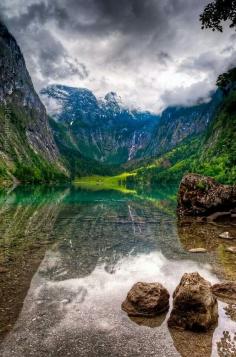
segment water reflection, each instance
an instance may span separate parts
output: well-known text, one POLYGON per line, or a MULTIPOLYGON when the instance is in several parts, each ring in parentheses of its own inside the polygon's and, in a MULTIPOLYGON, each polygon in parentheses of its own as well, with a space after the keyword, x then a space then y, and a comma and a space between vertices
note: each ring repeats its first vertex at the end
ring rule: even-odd
POLYGON ((233 236, 236 236, 236 225, 230 225, 228 227, 226 223, 213 224, 201 222, 196 219, 192 219, 188 218, 187 220, 181 221, 178 224, 178 234, 181 242, 183 246, 187 251, 192 248, 196 248, 200 247, 205 248, 208 252, 208 256, 210 261, 214 268, 216 274, 223 279, 232 280, 236 280, 236 264, 235 255, 231 253, 226 250, 227 247, 235 245, 235 241, 224 240, 218 237, 221 233, 229 230, 233 236))
MULTIPOLYGON (((46 250, 45 256, 32 280, 21 314, 14 328, 2 344, 1 354, 5 357, 12 356, 113 356, 149 356, 153 355, 170 356, 216 356, 220 350, 218 343, 226 336, 223 331, 228 331, 232 339, 234 335, 236 323, 227 309, 229 305, 221 303, 219 325, 216 330, 206 334, 192 334, 168 330, 166 322, 168 314, 157 319, 129 319, 120 307, 129 289, 136 281, 159 281, 172 293, 184 272, 197 271, 208 280, 215 283, 218 279, 216 266, 221 268, 209 249, 209 253, 196 255, 188 252, 188 248, 192 248, 199 243, 194 230, 190 233, 176 223, 172 194, 164 192, 125 194, 119 192, 105 191, 90 192, 72 187, 65 188, 20 188, 3 198, 0 207, 0 216, 3 241, 0 239, 2 256, 9 258, 0 262, 15 274, 17 269, 20 273, 15 281, 21 281, 23 268, 32 264, 32 252, 36 250, 38 262, 46 250), (15 251, 23 256, 22 260, 16 259, 15 251), (14 256, 14 269, 9 263, 14 256)), ((5 297, 10 294, 10 287, 5 290, 5 297)))

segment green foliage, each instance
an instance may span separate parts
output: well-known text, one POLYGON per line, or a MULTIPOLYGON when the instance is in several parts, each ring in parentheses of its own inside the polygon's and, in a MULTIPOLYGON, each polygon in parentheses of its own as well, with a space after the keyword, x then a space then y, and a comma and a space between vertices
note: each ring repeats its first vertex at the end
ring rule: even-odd
POLYGON ((158 159, 154 161, 148 166, 144 166, 136 170, 135 169, 136 175, 127 179, 130 180, 137 182, 141 185, 152 184, 175 184, 181 180, 182 176, 186 173, 190 171, 191 165, 194 158, 198 149, 200 141, 200 137, 193 137, 187 139, 179 145, 158 159))
POLYGON ((236 68, 232 68, 227 72, 220 75, 219 76, 217 80, 217 86, 221 89, 226 93, 228 93, 234 86, 236 82, 236 68))
MULTIPOLYGON (((142 167, 136 170, 137 175, 129 179, 144 185, 150 184, 177 183, 180 181, 183 175, 189 172, 193 172, 212 177, 218 181, 225 184, 236 184, 236 91, 232 91, 228 96, 226 96, 213 121, 209 126, 205 134, 200 136, 189 139, 183 142, 175 148, 150 164, 142 167)), ((198 187, 204 190, 206 187, 198 187)))
POLYGON ((86 158, 81 154, 79 149, 76 144, 77 140, 73 136, 68 127, 62 124, 55 122, 53 119, 49 118, 49 123, 53 131, 55 140, 58 147, 61 155, 63 159, 64 164, 68 169, 70 173, 72 179, 79 177, 95 175, 112 175, 117 173, 117 169, 113 166, 108 166, 91 159, 86 158))
POLYGON ((209 128, 207 133, 202 141, 202 148, 200 151, 198 156, 193 163, 192 168, 193 171, 213 177, 220 182, 228 184, 236 183, 236 92, 232 91, 226 98, 215 119, 209 128))
POLYGON ((63 175, 60 171, 55 169, 54 167, 49 165, 46 161, 41 160, 29 165, 22 163, 17 163, 16 168, 14 172, 14 176, 18 178, 21 182, 28 183, 47 183, 55 181, 65 181, 66 179, 65 175, 63 175))
POLYGON ((232 28, 236 26, 236 0, 214 0, 206 6, 203 12, 200 16, 200 20, 202 23, 202 29, 209 28, 213 30, 214 31, 216 30, 222 32, 223 28, 222 23, 228 21, 229 23, 229 27, 232 28))
POLYGON ((8 104, 7 108, 3 106, 0 107, 0 120, 2 129, 0 133, 0 145, 4 154, 2 161, 3 163, 0 162, 0 182, 7 179, 12 181, 12 175, 22 182, 37 183, 49 182, 57 180, 65 180, 66 178, 65 174, 58 168, 56 164, 50 163, 43 159, 41 155, 35 153, 28 143, 26 135, 26 126, 29 121, 33 121, 35 120, 33 112, 29 113, 15 104, 8 104))

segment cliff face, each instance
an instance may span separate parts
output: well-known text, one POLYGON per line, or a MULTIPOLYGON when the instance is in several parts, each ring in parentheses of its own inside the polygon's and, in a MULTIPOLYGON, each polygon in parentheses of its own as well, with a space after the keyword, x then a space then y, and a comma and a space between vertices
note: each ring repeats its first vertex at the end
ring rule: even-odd
POLYGON ((47 105, 48 111, 57 122, 63 124, 67 129, 74 142, 81 154, 88 158, 110 165, 118 165, 140 157, 150 141, 155 126, 160 117, 147 112, 131 111, 123 107, 116 94, 112 92, 107 94, 104 99, 98 100, 91 91, 82 88, 75 88, 59 85, 53 85, 46 88, 41 91, 42 98, 47 105))
POLYGON ((170 150, 189 137, 203 133, 211 122, 222 99, 222 95, 220 91, 217 91, 209 102, 189 107, 168 107, 162 114, 160 120, 158 123, 149 146, 146 153, 152 156, 158 156, 170 150))
POLYGON ((34 162, 35 167, 39 167, 39 161, 49 163, 54 165, 60 170, 59 154, 50 128, 48 122, 45 108, 35 91, 22 54, 20 49, 15 40, 4 25, 0 22, 0 120, 1 124, 0 137, 1 164, 14 173, 17 164, 29 164, 34 162))

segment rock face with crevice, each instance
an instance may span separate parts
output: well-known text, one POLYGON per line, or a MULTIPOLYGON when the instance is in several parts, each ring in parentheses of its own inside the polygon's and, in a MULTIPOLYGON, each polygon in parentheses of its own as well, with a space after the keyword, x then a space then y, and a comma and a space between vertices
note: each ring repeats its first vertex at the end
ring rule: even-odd
POLYGON ((216 297, 213 294, 211 288, 211 284, 202 277, 196 272, 194 273, 185 273, 182 278, 173 295, 173 307, 168 322, 168 327, 185 330, 200 331, 206 331, 216 324, 218 317, 218 306, 216 297))
POLYGON ((137 282, 131 289, 128 294, 126 300, 122 304, 122 309, 127 312, 128 316, 134 316, 153 317, 158 315, 168 310, 169 306, 169 294, 167 290, 161 284, 157 283, 151 283, 137 282))
POLYGON ((35 90, 30 76, 27 69, 23 55, 15 39, 9 32, 5 25, 0 20, 0 122, 1 126, 0 135, 0 164, 7 167, 7 170, 14 174, 15 169, 11 166, 20 166, 27 165, 31 168, 34 164, 36 170, 40 168, 48 166, 55 167, 60 173, 65 171, 61 162, 59 152, 54 139, 52 131, 49 125, 46 110, 35 90))
POLYGON ((219 183, 212 178, 196 174, 186 174, 183 178, 180 184, 179 192, 178 197, 178 212, 179 216, 202 216, 211 214, 215 212, 222 212, 229 211, 236 208, 236 186, 223 185, 219 183))

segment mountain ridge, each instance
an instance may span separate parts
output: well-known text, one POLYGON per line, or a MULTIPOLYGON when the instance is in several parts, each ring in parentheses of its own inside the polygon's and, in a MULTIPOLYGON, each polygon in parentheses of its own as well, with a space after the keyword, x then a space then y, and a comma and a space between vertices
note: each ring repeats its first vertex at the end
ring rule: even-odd
POLYGON ((116 93, 112 92, 108 93, 103 100, 97 99, 91 91, 84 88, 69 87, 64 85, 58 85, 54 84, 43 89, 40 93, 42 98, 50 111, 50 103, 54 103, 54 111, 51 113, 53 118, 67 127, 72 136, 74 141, 77 142, 80 153, 86 157, 110 165, 123 165, 130 161, 137 161, 160 155, 169 150, 191 135, 196 135, 204 131, 213 117, 216 109, 221 100, 221 95, 219 91, 215 92, 209 103, 203 103, 190 107, 169 107, 160 115, 155 115, 149 112, 145 112, 137 110, 130 110, 122 106, 116 93))

